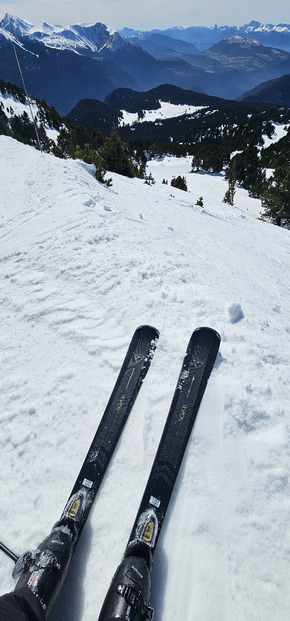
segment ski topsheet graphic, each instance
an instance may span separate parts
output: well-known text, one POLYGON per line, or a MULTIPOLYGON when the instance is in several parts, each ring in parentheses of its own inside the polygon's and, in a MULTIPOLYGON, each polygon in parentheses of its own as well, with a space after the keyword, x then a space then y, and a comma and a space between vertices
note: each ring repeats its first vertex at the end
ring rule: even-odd
POLYGON ((25 553, 17 560, 13 574, 18 579, 15 589, 16 594, 28 594, 29 601, 33 592, 46 617, 57 595, 65 577, 68 567, 95 498, 120 436, 151 362, 156 346, 159 334, 155 328, 146 325, 138 328, 134 334, 107 406, 63 512, 60 518, 53 528, 51 532, 34 551, 25 553))
POLYGON ((150 578, 153 556, 169 502, 191 431, 210 375, 219 349, 220 335, 210 328, 203 327, 194 331, 189 343, 164 429, 143 496, 124 555, 123 559, 112 580, 99 617, 99 621, 111 621, 115 619, 126 621, 150 621, 153 617, 153 610, 149 607, 150 587, 150 578))

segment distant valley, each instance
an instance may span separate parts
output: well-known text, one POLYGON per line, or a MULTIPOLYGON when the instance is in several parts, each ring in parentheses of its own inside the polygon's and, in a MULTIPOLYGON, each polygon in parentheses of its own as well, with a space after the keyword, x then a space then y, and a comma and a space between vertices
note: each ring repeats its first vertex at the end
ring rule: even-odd
POLYGON ((53 26, 49 24, 34 25, 7 14, 0 22, 0 79, 22 86, 13 48, 17 51, 29 94, 55 107, 61 115, 66 114, 82 99, 95 99, 102 102, 113 90, 125 87, 138 91, 147 91, 163 84, 170 84, 185 89, 233 100, 241 97, 264 82, 274 80, 290 73, 290 25, 266 26, 253 22, 244 27, 231 27, 173 29, 143 33, 127 30, 111 32, 104 24, 79 24, 72 26, 53 26))

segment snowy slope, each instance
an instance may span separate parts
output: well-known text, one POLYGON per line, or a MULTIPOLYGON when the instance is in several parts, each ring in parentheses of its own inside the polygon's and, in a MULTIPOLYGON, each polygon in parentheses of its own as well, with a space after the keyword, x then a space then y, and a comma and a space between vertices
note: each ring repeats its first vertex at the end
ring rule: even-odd
POLYGON ((154 122, 158 120, 162 120, 170 118, 178 117, 186 114, 187 115, 191 114, 194 115, 200 110, 205 108, 207 106, 196 106, 184 104, 174 104, 167 102, 160 101, 160 108, 153 110, 144 110, 144 116, 141 118, 139 118, 138 113, 132 113, 125 110, 121 110, 123 116, 120 125, 132 125, 137 122, 154 122))
POLYGON ((115 29, 111 29, 99 22, 93 23, 84 23, 72 25, 54 25, 43 22, 35 24, 22 20, 15 16, 6 13, 4 17, 0 22, 0 32, 6 37, 15 39, 16 44, 23 45, 22 42, 17 40, 17 37, 39 42, 48 47, 62 49, 66 49, 81 54, 89 52, 94 53, 98 52, 107 47, 117 51, 118 49, 132 47, 131 43, 126 41, 115 29))
MULTIPOLYGON (((155 556, 152 599, 158 621, 249 621, 287 621, 290 615, 289 448, 289 232, 254 218, 257 203, 238 190, 234 209, 221 202, 227 186, 221 177, 187 174, 191 192, 186 193, 161 183, 161 178, 187 172, 188 164, 165 159, 150 166, 157 183, 149 187, 140 180, 113 176, 113 187, 107 188, 95 181, 91 168, 77 161, 62 161, 0 135, 1 173, 0 196, 1 344, 1 496, 0 535, 18 554, 39 544, 60 515, 108 399, 132 333, 138 324, 151 323, 161 331, 158 349, 78 547, 66 581, 49 621, 94 621, 97 616, 115 568, 120 561, 161 434, 189 336, 195 327, 206 324, 218 330, 222 338, 221 350, 198 417, 155 556), (201 194, 204 198, 204 209, 194 204, 201 194)), ((0 566, 1 594, 13 588, 12 562, 3 555, 0 566)))

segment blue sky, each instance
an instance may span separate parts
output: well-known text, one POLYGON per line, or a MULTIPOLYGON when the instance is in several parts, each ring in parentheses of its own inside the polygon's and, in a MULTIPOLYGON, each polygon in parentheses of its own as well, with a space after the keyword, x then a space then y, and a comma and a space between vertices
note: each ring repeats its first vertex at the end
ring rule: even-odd
POLYGON ((8 1, 0 0, 0 20, 7 12, 32 22, 46 21, 51 23, 70 24, 82 22, 102 22, 111 27, 120 28, 126 26, 139 29, 166 28, 170 26, 212 25, 242 25, 254 19, 263 23, 290 23, 290 13, 288 0, 275 0, 275 2, 268 2, 264 0, 244 0, 244 2, 234 2, 230 0, 181 0, 174 2, 167 0, 106 0, 13 0, 8 1))

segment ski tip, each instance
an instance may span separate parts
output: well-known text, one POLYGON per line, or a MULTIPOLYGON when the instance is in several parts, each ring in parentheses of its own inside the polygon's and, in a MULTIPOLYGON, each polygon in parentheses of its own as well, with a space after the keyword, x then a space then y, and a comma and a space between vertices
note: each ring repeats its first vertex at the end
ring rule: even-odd
POLYGON ((217 337, 216 338, 219 342, 221 341, 221 337, 219 333, 214 329, 210 327, 206 326, 200 326, 194 330, 193 334, 198 333, 202 333, 210 335, 217 337))
POLYGON ((155 327, 149 324, 143 324, 139 326, 138 326, 136 330, 136 333, 140 332, 144 332, 149 331, 147 332, 152 332, 152 338, 159 338, 160 334, 158 329, 155 327))

